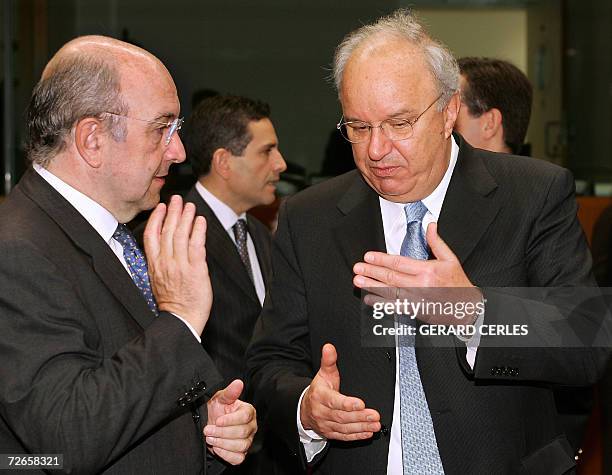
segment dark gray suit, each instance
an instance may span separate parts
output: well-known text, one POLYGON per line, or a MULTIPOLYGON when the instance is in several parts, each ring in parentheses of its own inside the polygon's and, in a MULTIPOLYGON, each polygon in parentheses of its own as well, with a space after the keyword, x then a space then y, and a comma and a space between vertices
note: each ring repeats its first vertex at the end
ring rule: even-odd
MULTIPOLYGON (((383 430, 371 440, 353 443, 331 442, 316 468, 322 473, 386 473, 395 380, 395 349, 362 346, 360 292, 352 285, 352 267, 369 250, 386 250, 378 196, 354 171, 295 195, 281 210, 273 251, 273 273, 268 297, 249 350, 250 389, 266 422, 285 440, 296 457, 303 453, 296 427, 296 410, 299 397, 319 368, 321 348, 328 341, 337 347, 342 393, 362 398, 367 406, 380 411, 383 430)), ((452 343, 446 348, 417 347, 417 357, 420 374, 431 413, 444 471, 448 474, 469 474, 563 473, 574 467, 573 453, 558 425, 551 384, 592 384, 600 373, 609 352, 602 350, 575 352, 487 347, 481 342, 473 371, 466 363, 464 343, 452 343)), ((478 286, 592 286, 590 255, 577 220, 572 177, 567 171, 539 160, 498 155, 474 149, 457 136, 460 152, 438 221, 440 235, 459 258, 469 279, 478 286)), ((496 323, 497 313, 487 306, 485 323, 496 323)), ((419 337, 416 344, 428 343, 419 337)))
MULTIPOLYGON (((262 309, 253 284, 240 258, 236 246, 212 210, 199 194, 194 186, 185 197, 185 201, 196 204, 196 214, 204 216, 207 221, 207 235, 206 239, 207 261, 214 295, 211 315, 202 337, 202 344, 213 359, 222 376, 228 380, 239 378, 244 380, 246 376, 246 360, 245 353, 252 336, 254 327, 262 309)), ((234 474, 292 474, 299 470, 296 461, 287 456, 286 451, 279 450, 280 443, 272 433, 265 433, 266 429, 260 421, 257 437, 250 455, 241 466, 228 468, 228 472, 234 474)), ((257 218, 247 215, 248 229, 254 244, 263 279, 267 287, 269 282, 271 237, 269 230, 257 218)))
MULTIPOLYGON (((215 362, 219 371, 224 378, 233 379, 244 379, 246 371, 245 352, 252 335, 254 326, 262 308, 257 296, 255 288, 239 255, 236 246, 213 212, 194 187, 185 197, 185 201, 196 204, 196 214, 204 216, 207 222, 207 235, 206 240, 207 260, 214 297, 210 316, 203 334, 202 343, 215 362)), ((270 256, 271 236, 266 226, 252 216, 247 217, 248 230, 254 244, 264 283, 267 284, 270 271, 270 256)))
POLYGON ((156 319, 123 266, 100 236, 74 208, 33 170, 29 170, 0 208, 0 357, 0 453, 63 453, 65 468, 77 473, 169 473, 194 474, 206 471, 205 446, 201 432, 207 418, 204 394, 214 390, 221 381, 213 362, 185 325, 175 317, 164 312, 156 319), (187 392, 191 401, 179 400, 187 392))

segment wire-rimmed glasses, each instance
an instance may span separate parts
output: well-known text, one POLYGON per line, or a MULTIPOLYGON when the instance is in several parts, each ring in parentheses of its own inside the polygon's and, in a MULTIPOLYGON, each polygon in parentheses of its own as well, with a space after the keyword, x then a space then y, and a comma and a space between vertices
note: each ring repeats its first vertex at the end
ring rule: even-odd
POLYGON ((416 123, 442 96, 441 93, 425 110, 414 119, 409 119, 397 117, 388 118, 382 121, 376 126, 363 121, 353 120, 344 122, 342 117, 336 127, 347 141, 357 144, 369 141, 373 128, 380 128, 386 136, 393 141, 399 141, 409 139, 413 134, 413 128, 416 123))
POLYGON ((164 145, 168 146, 172 138, 173 134, 181 129, 184 122, 184 118, 176 118, 171 121, 165 122, 160 121, 137 118, 125 115, 107 111, 105 113, 116 116, 135 120, 148 123, 161 125, 168 128, 164 141, 164 145))

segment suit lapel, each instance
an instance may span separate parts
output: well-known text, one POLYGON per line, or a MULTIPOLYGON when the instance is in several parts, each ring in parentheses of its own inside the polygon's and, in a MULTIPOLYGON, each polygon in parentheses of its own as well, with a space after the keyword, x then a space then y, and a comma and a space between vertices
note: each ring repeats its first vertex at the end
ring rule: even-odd
POLYGON ((439 234, 457 256, 462 264, 466 261, 499 211, 500 205, 494 192, 498 185, 488 171, 478 151, 474 149, 459 136, 454 135, 459 145, 459 156, 444 200, 439 219, 439 234))
POLYGON ((24 193, 31 199, 38 204, 63 231, 73 243, 91 258, 93 269, 109 290, 141 327, 145 328, 156 318, 148 307, 144 298, 119 260, 107 244, 76 209, 34 171, 30 169, 26 173, 20 184, 24 193))
POLYGON ((196 206, 196 214, 204 216, 207 222, 206 254, 207 259, 214 260, 218 266, 214 267, 227 274, 247 296, 255 301, 260 305, 255 288, 239 255, 236 246, 231 239, 212 210, 196 190, 193 187, 186 196, 185 201, 194 203, 196 206))
POLYGON ((371 250, 385 251, 386 247, 384 237, 381 213, 377 194, 359 176, 339 201, 337 207, 343 216, 334 229, 334 235, 345 258, 347 264, 351 269, 354 264, 363 260, 365 252, 371 250))

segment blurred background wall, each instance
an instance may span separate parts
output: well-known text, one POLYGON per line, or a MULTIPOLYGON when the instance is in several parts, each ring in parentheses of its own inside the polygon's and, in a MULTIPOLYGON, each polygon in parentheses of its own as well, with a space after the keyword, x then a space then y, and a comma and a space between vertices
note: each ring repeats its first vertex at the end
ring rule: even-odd
POLYGON ((3 100, 9 108, 3 122, 3 164, 12 173, 8 180, 13 184, 23 169, 23 115, 31 90, 48 58, 67 40, 80 34, 104 34, 134 42, 158 55, 175 77, 185 116, 190 113, 192 92, 202 88, 247 95, 269 101, 285 158, 306 175, 318 174, 328 138, 340 115, 336 94, 328 78, 335 46, 348 31, 400 6, 412 6, 428 24, 433 35, 443 40, 457 56, 470 55, 497 56, 511 61, 528 74, 534 86, 534 106, 528 138, 533 156, 571 167, 577 178, 588 181, 586 192, 593 191, 593 182, 612 182, 612 22, 611 3, 592 0, 497 0, 437 0, 423 1, 359 0, 330 2, 325 0, 214 0, 208 1, 186 0, 163 1, 155 0, 1 0, 2 56, 0 78, 7 91, 3 100))

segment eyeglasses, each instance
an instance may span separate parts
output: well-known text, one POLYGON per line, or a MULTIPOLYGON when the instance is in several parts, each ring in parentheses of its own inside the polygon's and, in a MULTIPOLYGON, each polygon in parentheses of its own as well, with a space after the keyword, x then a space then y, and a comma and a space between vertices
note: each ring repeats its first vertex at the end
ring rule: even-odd
POLYGON ((352 143, 363 143, 371 139, 372 128, 380 128, 387 138, 393 141, 399 141, 409 139, 413 134, 413 129, 416 122, 442 97, 441 93, 425 110, 414 119, 411 120, 402 118, 390 118, 382 121, 379 125, 375 126, 366 122, 356 120, 352 121, 342 122, 343 117, 336 126, 346 140, 352 143))
POLYGON ((184 122, 184 118, 176 118, 173 120, 168 122, 164 122, 152 120, 142 119, 120 114, 106 111, 105 113, 116 116, 135 120, 148 123, 161 125, 168 128, 164 141, 164 145, 168 146, 172 138, 173 134, 181 129, 184 122))

